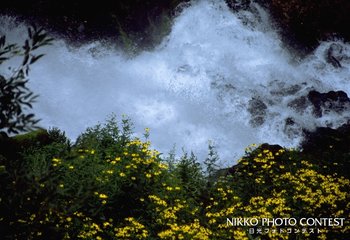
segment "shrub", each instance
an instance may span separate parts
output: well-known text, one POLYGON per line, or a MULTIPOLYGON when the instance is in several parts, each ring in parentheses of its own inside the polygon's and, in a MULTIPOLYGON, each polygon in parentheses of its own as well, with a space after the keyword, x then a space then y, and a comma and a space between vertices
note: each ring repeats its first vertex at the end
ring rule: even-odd
MULTIPOLYGON (((11 168, 8 161, 0 172, 1 187, 0 196, 0 226, 3 230, 2 235, 5 239, 23 238, 31 239, 201 239, 309 239, 313 237, 339 239, 349 233, 348 221, 343 227, 321 228, 317 236, 307 232, 291 233, 280 233, 276 227, 271 227, 271 231, 258 234, 247 227, 226 225, 227 218, 264 218, 339 217, 350 218, 349 201, 350 179, 336 173, 336 164, 328 164, 326 170, 314 161, 307 160, 300 151, 267 144, 248 147, 245 154, 233 168, 218 176, 209 180, 208 174, 204 173, 194 154, 185 153, 178 159, 173 153, 166 162, 156 150, 152 150, 148 139, 149 129, 146 129, 144 140, 133 137, 131 130, 132 124, 125 117, 120 125, 113 116, 103 125, 99 124, 83 133, 75 146, 68 147, 64 134, 56 129, 49 134, 55 141, 40 147, 35 147, 22 152, 22 163, 11 168)), ((210 149, 208 159, 215 159, 214 149, 210 149)), ((262 227, 261 222, 253 230, 262 227)))

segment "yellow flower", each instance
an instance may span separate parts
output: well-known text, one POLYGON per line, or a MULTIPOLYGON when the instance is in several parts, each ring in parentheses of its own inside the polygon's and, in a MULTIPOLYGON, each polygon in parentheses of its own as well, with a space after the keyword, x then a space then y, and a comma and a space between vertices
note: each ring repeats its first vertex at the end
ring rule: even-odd
POLYGON ((103 199, 107 199, 109 197, 105 194, 101 193, 99 194, 99 198, 103 199))

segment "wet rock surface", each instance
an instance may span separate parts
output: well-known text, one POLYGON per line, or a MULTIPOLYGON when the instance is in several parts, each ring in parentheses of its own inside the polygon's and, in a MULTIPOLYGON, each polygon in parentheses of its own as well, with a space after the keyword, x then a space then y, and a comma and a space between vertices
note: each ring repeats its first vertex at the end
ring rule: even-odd
MULTIPOLYGON (((2 0, 0 14, 16 15, 30 22, 44 26, 48 29, 65 36, 73 41, 80 41, 105 37, 113 38, 123 33, 139 32, 143 41, 149 41, 148 37, 141 36, 150 31, 150 26, 166 20, 166 16, 172 15, 179 4, 189 2, 188 0, 163 1, 159 0, 149 1, 132 0, 110 1, 89 2, 80 0, 70 1, 66 0, 58 1, 50 1, 30 0, 26 1, 14 0, 2 0)), ((271 0, 259 0, 258 3, 268 8, 285 37, 285 41, 302 49, 313 49, 322 40, 338 37, 350 40, 350 29, 347 25, 350 21, 350 2, 346 0, 329 1, 325 0, 317 1, 311 1, 293 0, 289 1, 271 0)), ((249 10, 252 0, 226 0, 227 5, 234 11, 249 10)), ((338 67, 338 60, 336 56, 330 59, 332 64, 338 67)))
POLYGON ((265 121, 267 106, 263 101, 259 99, 254 98, 249 101, 249 105, 248 110, 250 112, 251 116, 250 124, 255 127, 262 125, 265 121))
POLYGON ((319 163, 323 163, 323 167, 325 171, 329 168, 334 169, 333 172, 337 173, 344 176, 348 178, 350 177, 350 122, 336 129, 321 127, 312 132, 305 131, 305 138, 301 146, 302 152, 305 156, 305 158, 313 159, 314 162, 319 163))
POLYGON ((312 132, 305 131, 305 139, 301 146, 304 153, 319 155, 326 151, 338 151, 342 153, 350 155, 350 122, 336 129, 321 127, 312 132))
MULTIPOLYGON (((346 0, 338 0, 334 1, 322 0, 310 0, 312 1, 294 0, 285 1, 279 0, 258 0, 257 2, 266 8, 268 8, 273 18, 280 27, 284 40, 287 43, 291 46, 305 53, 312 51, 319 43, 320 40, 325 40, 342 38, 349 42, 350 39, 350 29, 348 25, 350 21, 350 17, 349 13, 350 9, 350 1, 346 0)), ((238 8, 237 6, 240 2, 244 6, 248 6, 251 1, 247 0, 227 0, 229 6, 234 10, 238 8)))
POLYGON ((337 113, 341 113, 344 111, 348 111, 350 108, 350 100, 345 92, 341 91, 332 91, 325 93, 321 93, 317 91, 310 91, 307 97, 307 98, 311 103, 313 107, 313 112, 316 117, 322 117, 322 115, 326 112, 328 112, 333 111, 337 113))
POLYGON ((13 0, 5 0, 1 2, 0 14, 7 14, 16 16, 32 24, 43 26, 46 30, 60 35, 74 42, 86 41, 104 38, 108 38, 115 39, 122 34, 139 33, 139 40, 145 42, 151 40, 144 36, 150 31, 150 26, 166 20, 167 16, 171 15, 175 12, 175 8, 182 2, 188 2, 183 0, 167 1, 156 0, 154 1, 125 0, 119 1, 112 1, 102 0, 98 2, 77 0, 73 1, 63 0, 46 1, 32 0, 25 1, 13 0))

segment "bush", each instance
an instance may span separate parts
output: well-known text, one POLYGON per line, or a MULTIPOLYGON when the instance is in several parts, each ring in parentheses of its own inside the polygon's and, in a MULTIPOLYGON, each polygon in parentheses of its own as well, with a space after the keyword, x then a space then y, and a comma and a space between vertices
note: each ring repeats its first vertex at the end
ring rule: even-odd
MULTIPOLYGON (((248 147, 245 155, 233 168, 220 175, 203 173, 201 166, 194 155, 185 153, 178 159, 173 154, 167 159, 155 150, 150 149, 149 129, 146 129, 144 141, 132 136, 132 123, 125 117, 119 125, 114 116, 104 124, 90 128, 80 136, 75 146, 69 146, 63 133, 56 129, 51 134, 56 140, 43 146, 22 150, 22 163, 10 168, 8 160, 0 172, 1 187, 0 198, 0 225, 4 239, 24 238, 29 239, 231 239, 308 239, 313 237, 339 239, 350 232, 346 222, 345 227, 321 228, 321 233, 314 235, 302 232, 289 234, 276 232, 257 234, 248 231, 248 227, 233 227, 226 224, 226 219, 247 217, 262 218, 339 217, 350 218, 349 201, 350 183, 349 179, 336 173, 337 160, 328 165, 326 170, 314 161, 306 160, 301 152, 267 144, 248 147)), ((208 163, 213 163, 216 158, 213 147, 209 147, 208 163)))

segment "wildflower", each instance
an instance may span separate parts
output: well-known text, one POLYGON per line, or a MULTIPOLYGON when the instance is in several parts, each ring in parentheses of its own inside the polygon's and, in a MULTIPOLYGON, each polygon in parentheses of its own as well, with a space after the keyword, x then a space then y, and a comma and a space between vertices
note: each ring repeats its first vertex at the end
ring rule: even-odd
POLYGON ((147 173, 146 176, 147 178, 151 178, 153 176, 149 173, 147 173))
POLYGON ((163 163, 159 163, 159 166, 158 164, 159 168, 164 169, 168 169, 168 166, 167 165, 163 163))
POLYGON ((99 198, 103 199, 107 199, 109 197, 105 194, 101 193, 99 194, 99 198))
POLYGON ((112 225, 111 224, 110 222, 109 222, 104 222, 103 225, 105 228, 112 225))
POLYGON ((52 165, 55 167, 61 164, 61 160, 57 158, 53 158, 52 161, 52 165))

